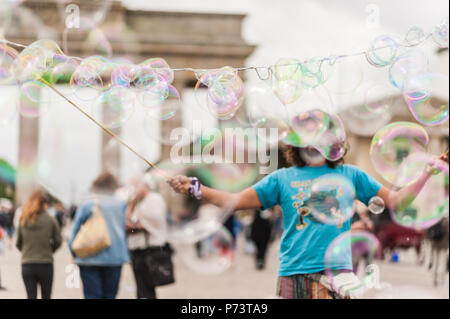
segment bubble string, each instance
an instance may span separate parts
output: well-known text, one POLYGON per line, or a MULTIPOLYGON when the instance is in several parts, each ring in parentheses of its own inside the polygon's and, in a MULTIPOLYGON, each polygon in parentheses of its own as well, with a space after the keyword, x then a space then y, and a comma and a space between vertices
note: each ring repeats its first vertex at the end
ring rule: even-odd
POLYGON ((51 84, 39 75, 37 74, 35 76, 39 77, 39 81, 43 83, 51 89, 70 104, 87 117, 108 134, 122 145, 128 149, 142 160, 148 165, 162 174, 165 178, 170 179, 171 177, 165 172, 152 163, 126 143, 118 136, 110 130, 96 120, 63 94, 51 84))
MULTIPOLYGON (((288 64, 281 64, 277 66, 292 66, 300 64, 306 64, 312 62, 319 62, 320 64, 319 68, 321 68, 324 62, 328 62, 332 65, 338 60, 345 58, 353 57, 364 56, 370 52, 366 50, 359 52, 341 55, 330 55, 330 56, 318 59, 316 58, 311 58, 295 64, 290 63, 288 64)), ((261 80, 265 80, 265 78, 262 78, 258 70, 261 69, 265 69, 270 75, 274 65, 268 66, 260 66, 238 67, 231 67, 238 72, 244 71, 248 71, 252 70, 256 72, 258 76, 261 80)), ((419 46, 432 37, 433 33, 429 33, 419 41, 415 43, 400 43, 397 45, 408 48, 419 46)), ((204 72, 213 71, 219 69, 196 69, 187 67, 185 68, 170 68, 171 71, 176 72, 181 72, 185 71, 197 73, 198 72, 204 72)), ((0 39, 0 43, 3 43, 23 48, 26 48, 27 46, 4 39, 0 39)), ((378 47, 371 51, 376 51, 384 49, 389 48, 389 46, 378 47)), ((69 56, 67 57, 80 61, 84 60, 82 58, 73 56, 69 56)))

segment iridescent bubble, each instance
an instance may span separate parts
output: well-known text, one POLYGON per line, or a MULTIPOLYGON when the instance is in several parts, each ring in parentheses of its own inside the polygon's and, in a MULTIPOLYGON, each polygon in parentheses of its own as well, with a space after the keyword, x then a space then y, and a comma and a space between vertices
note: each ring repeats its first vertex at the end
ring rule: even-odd
POLYGON ((346 151, 346 133, 345 128, 341 120, 337 115, 333 114, 329 114, 330 121, 327 129, 320 137, 317 142, 312 145, 315 148, 327 159, 331 161, 336 161, 340 159, 345 155, 346 151))
POLYGON ((138 99, 142 105, 148 110, 148 116, 151 118, 165 120, 172 118, 181 107, 181 99, 179 94, 175 87, 162 82, 152 87, 138 92, 138 99))
POLYGON ((423 124, 432 126, 441 124, 448 120, 449 116, 449 77, 446 75, 435 73, 421 73, 409 79, 407 82, 404 93, 404 97, 414 118, 419 122, 423 124))
POLYGON ((51 40, 38 40, 31 44, 20 53, 14 61, 13 68, 18 80, 22 82, 30 80, 37 80, 51 69, 54 64, 54 55, 63 55, 62 51, 59 47, 57 43, 51 40))
POLYGON ((108 128, 116 128, 122 125, 130 118, 134 111, 135 102, 136 96, 132 91, 120 86, 114 86, 100 95, 95 101, 93 105, 93 113, 104 126, 108 128))
POLYGON ((53 84, 69 84, 73 74, 79 65, 76 60, 65 55, 54 55, 54 66, 49 72, 49 82, 53 84))
POLYGON ((398 48, 398 42, 392 37, 387 35, 383 35, 376 38, 372 41, 368 50, 366 53, 366 58, 370 64, 376 67, 384 67, 390 65, 397 54, 398 48))
POLYGON ((313 111, 304 112, 297 115, 292 118, 290 125, 292 130, 284 140, 285 143, 298 147, 305 147, 311 145, 315 145, 329 127, 330 123, 330 119, 329 114, 320 110, 311 110, 313 111))
POLYGON ((4 44, 0 44, 0 85, 10 85, 16 82, 14 71, 12 65, 14 61, 18 56, 18 52, 14 49, 4 44))
POLYGON ((392 63, 389 70, 389 80, 392 85, 402 91, 404 90, 406 84, 408 79, 417 74, 428 71, 429 64, 428 57, 422 52, 417 50, 413 50, 404 53, 396 58, 392 63))
POLYGON ((107 59, 97 56, 92 56, 94 57, 89 57, 83 60, 81 64, 77 67, 70 80, 70 85, 72 88, 76 97, 83 101, 91 101, 95 99, 100 95, 103 88, 102 72, 108 63, 107 59))
POLYGON ((234 255, 233 240, 229 231, 222 227, 214 234, 200 241, 196 245, 192 245, 182 248, 182 258, 186 266, 191 270, 199 274, 206 275, 217 275, 221 274, 230 268, 234 261, 234 255))
POLYGON ((377 238, 371 233, 363 231, 349 231, 343 233, 334 239, 328 247, 325 254, 325 272, 329 279, 333 289, 338 290, 343 295, 350 295, 354 292, 358 291, 363 292, 370 287, 364 287, 365 278, 358 284, 345 287, 338 276, 340 275, 344 275, 343 270, 352 270, 352 262, 354 263, 363 258, 369 262, 381 256, 381 246, 377 238))
POLYGON ((429 137, 424 128, 417 124, 408 122, 396 122, 386 126, 378 131, 373 138, 370 150, 370 157, 375 169, 384 179, 390 183, 394 182, 398 173, 399 168, 407 157, 413 153, 425 151, 429 141, 429 137))
POLYGON ((307 205, 310 209, 313 216, 320 222, 326 224, 336 225, 340 227, 352 217, 354 212, 353 205, 355 198, 355 189, 353 183, 344 176, 337 174, 326 174, 312 181, 311 194, 307 201, 307 205))
POLYGON ((244 84, 234 69, 230 67, 225 67, 218 70, 212 70, 204 73, 198 81, 195 88, 196 92, 196 98, 199 105, 208 110, 215 116, 222 120, 226 120, 232 118, 240 107, 244 99, 244 84), (202 95, 201 93, 202 89, 207 89, 207 95, 202 95))
POLYGON ((275 95, 281 100, 283 104, 291 104, 295 102, 301 95, 302 91, 302 70, 301 65, 299 61, 295 59, 287 59, 283 58, 278 60, 274 67, 274 79, 272 84, 275 95))
POLYGON ((414 46, 418 45, 423 42, 426 38, 425 31, 424 33, 423 29, 417 26, 413 26, 408 30, 406 35, 405 38, 405 42, 410 46, 414 46))
POLYGON ((399 188, 417 181, 421 186, 408 188, 405 193, 405 189, 396 192, 392 192, 389 204, 392 219, 397 223, 403 226, 421 230, 429 228, 441 220, 444 216, 448 215, 449 207, 449 194, 448 190, 449 170, 449 165, 436 156, 424 153, 414 153, 407 157, 399 168, 398 173, 393 183, 394 187, 399 188), (420 182, 425 180, 425 183, 420 182))
POLYGON ((109 58, 112 57, 113 53, 112 45, 105 34, 102 29, 98 28, 94 28, 89 31, 87 39, 87 43, 88 43, 94 48, 95 52, 99 54, 109 58))
POLYGON ((301 64, 302 78, 301 80, 303 88, 309 89, 318 87, 319 85, 323 84, 326 80, 325 74, 323 69, 324 59, 321 57, 316 57, 306 62, 301 64))
POLYGON ((449 17, 446 17, 440 24, 436 26, 432 34, 432 37, 435 42, 442 48, 448 48, 449 46, 449 17))
POLYGON ((164 59, 160 58, 153 58, 145 61, 139 64, 143 69, 149 71, 154 72, 164 81, 168 83, 172 83, 174 79, 174 72, 170 67, 169 65, 164 59))
POLYGON ((137 67, 131 64, 121 64, 116 66, 115 66, 111 73, 111 82, 113 86, 117 86, 115 85, 122 86, 128 88, 130 88, 137 80, 137 67))
POLYGON ((41 116, 47 110, 48 106, 51 101, 51 93, 46 85, 40 81, 27 81, 21 84, 20 89, 22 98, 19 104, 19 113, 24 117, 33 118, 41 116))
POLYGON ((375 196, 369 200, 369 203, 368 208, 371 213, 376 214, 380 214, 384 211, 385 207, 385 205, 384 201, 381 197, 375 196))
POLYGON ((287 112, 283 104, 278 100, 269 86, 263 83, 259 83, 250 87, 247 91, 247 94, 245 104, 239 109, 245 111, 249 124, 257 130, 258 136, 272 146, 276 144, 286 136, 289 128, 288 127, 287 112))

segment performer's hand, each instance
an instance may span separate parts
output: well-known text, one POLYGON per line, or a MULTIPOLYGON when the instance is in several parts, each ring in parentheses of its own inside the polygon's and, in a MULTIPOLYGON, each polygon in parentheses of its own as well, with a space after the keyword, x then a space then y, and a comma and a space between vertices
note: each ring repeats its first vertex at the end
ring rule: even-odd
MULTIPOLYGON (((433 165, 430 165, 430 163, 427 167, 427 172, 432 175, 438 175, 441 171, 433 165)), ((442 154, 439 158, 439 160, 443 161, 448 163, 448 154, 446 153, 447 154, 442 154)))
POLYGON ((178 193, 187 194, 191 182, 189 178, 185 176, 184 176, 179 175, 172 178, 167 181, 174 191, 178 193))

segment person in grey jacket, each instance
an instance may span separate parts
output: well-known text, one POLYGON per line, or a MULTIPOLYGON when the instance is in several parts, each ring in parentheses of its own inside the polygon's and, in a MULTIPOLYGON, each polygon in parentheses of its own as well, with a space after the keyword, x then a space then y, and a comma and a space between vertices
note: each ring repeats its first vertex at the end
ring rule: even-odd
POLYGON ((22 275, 26 290, 28 299, 36 299, 38 285, 40 286, 42 299, 50 299, 51 295, 53 279, 53 253, 61 246, 62 240, 60 229, 56 220, 48 214, 47 210, 49 201, 44 192, 40 190, 36 190, 31 195, 23 207, 18 230, 16 245, 22 254, 22 275))

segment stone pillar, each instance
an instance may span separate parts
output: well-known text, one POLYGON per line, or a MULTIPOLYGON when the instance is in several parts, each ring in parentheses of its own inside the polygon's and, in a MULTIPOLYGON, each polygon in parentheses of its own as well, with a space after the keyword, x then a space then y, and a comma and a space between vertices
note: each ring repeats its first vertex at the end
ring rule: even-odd
MULTIPOLYGON (((22 205, 36 188, 38 184, 36 178, 38 166, 39 128, 39 117, 27 118, 20 115, 19 122, 19 137, 18 160, 18 164, 16 177, 15 194, 15 200, 18 205, 22 205)), ((19 107, 25 103, 29 106, 31 102, 35 104, 38 102, 31 101, 25 96, 23 94, 19 94, 19 107)))

